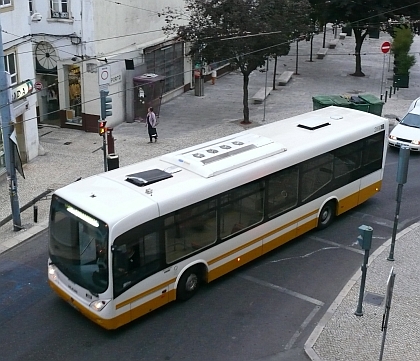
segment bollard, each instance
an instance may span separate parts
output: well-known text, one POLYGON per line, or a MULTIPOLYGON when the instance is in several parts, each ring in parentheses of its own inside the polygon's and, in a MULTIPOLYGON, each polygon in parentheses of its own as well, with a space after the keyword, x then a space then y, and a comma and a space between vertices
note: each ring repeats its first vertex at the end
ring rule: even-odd
POLYGON ((37 223, 38 221, 38 209, 37 205, 34 205, 33 208, 33 215, 34 223, 37 223))
POLYGON ((392 90, 392 86, 390 86, 389 95, 390 100, 391 98, 392 90))
POLYGON ((393 94, 397 93, 396 92, 396 87, 394 87, 393 90, 393 94))
POLYGON ((388 91, 386 91, 385 94, 385 102, 387 102, 388 91))

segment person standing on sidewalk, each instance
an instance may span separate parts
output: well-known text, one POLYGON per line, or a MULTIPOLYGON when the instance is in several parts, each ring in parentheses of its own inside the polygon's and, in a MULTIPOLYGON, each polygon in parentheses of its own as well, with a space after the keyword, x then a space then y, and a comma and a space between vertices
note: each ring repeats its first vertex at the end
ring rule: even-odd
POLYGON ((148 113, 146 117, 146 125, 148 129, 148 132, 150 140, 149 143, 152 143, 154 138, 156 143, 158 137, 156 128, 157 124, 156 116, 154 112, 153 111, 153 107, 149 107, 148 109, 148 113))

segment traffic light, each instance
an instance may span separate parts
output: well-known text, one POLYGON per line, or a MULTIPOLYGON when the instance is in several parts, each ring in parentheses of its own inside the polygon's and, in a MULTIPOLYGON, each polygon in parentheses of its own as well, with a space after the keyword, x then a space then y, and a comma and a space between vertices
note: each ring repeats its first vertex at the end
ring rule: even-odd
POLYGON ((99 135, 104 136, 107 130, 106 125, 107 122, 102 120, 98 120, 98 131, 99 135))
POLYGON ((101 118, 102 120, 106 119, 107 116, 112 116, 112 98, 107 96, 109 93, 109 91, 100 90, 101 110, 101 118))
POLYGON ((363 250, 370 250, 371 247, 372 237, 373 228, 369 226, 363 225, 362 225, 358 227, 358 229, 360 234, 357 238, 357 241, 363 250))

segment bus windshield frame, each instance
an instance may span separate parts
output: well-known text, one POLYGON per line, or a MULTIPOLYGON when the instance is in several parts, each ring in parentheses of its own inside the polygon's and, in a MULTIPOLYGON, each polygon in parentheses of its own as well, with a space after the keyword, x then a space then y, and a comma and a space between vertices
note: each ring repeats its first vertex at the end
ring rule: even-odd
POLYGON ((50 213, 49 242, 49 256, 52 263, 71 281, 88 290, 94 295, 105 292, 109 288, 108 225, 74 206, 54 194, 51 204, 50 213))

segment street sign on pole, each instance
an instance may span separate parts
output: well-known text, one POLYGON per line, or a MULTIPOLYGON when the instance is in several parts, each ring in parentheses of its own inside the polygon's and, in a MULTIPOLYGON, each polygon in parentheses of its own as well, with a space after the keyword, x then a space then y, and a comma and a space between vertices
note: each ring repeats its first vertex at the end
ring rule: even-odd
POLYGON ((390 42, 386 41, 381 45, 381 50, 384 54, 388 53, 391 47, 391 46, 390 42))
POLYGON ((99 67, 98 76, 98 82, 99 86, 104 85, 109 85, 111 80, 111 68, 109 65, 106 65, 99 67))
POLYGON ((382 43, 381 47, 381 51, 384 55, 383 62, 382 76, 381 81, 381 87, 380 94, 381 100, 383 95, 384 94, 382 94, 384 78, 385 60, 386 55, 390 50, 391 46, 390 42, 386 41, 382 43))
POLYGON ((43 85, 42 82, 38 81, 34 83, 34 87, 37 91, 41 91, 43 89, 43 85))

